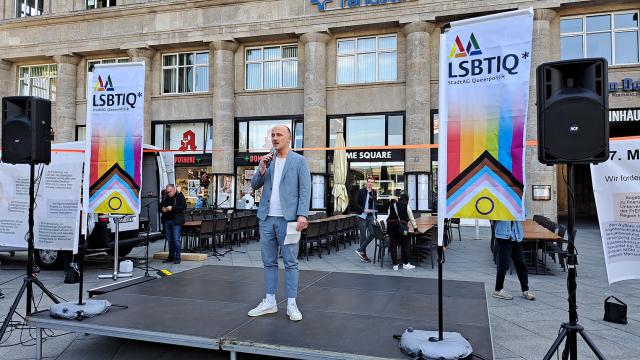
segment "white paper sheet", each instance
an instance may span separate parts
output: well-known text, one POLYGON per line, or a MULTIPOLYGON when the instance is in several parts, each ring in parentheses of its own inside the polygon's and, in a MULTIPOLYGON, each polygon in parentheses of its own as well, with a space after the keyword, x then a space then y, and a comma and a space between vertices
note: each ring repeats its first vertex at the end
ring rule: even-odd
POLYGON ((288 222, 287 227, 287 231, 284 242, 285 245, 292 244, 296 244, 300 241, 301 232, 297 231, 296 232, 297 222, 293 221, 295 222, 288 222))

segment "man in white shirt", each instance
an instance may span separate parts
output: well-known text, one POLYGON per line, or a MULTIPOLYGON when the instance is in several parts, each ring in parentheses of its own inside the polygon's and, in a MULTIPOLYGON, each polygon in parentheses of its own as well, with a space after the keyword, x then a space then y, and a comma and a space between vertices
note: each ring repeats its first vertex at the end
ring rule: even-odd
POLYGON ((282 251, 285 269, 285 287, 288 299, 287 304, 287 314, 291 320, 298 321, 302 319, 302 315, 297 306, 296 301, 298 282, 298 244, 284 244, 287 231, 287 223, 297 221, 296 230, 301 231, 307 227, 307 219, 310 201, 311 176, 304 157, 290 150, 291 132, 289 128, 283 125, 272 127, 271 136, 273 151, 262 157, 258 168, 252 179, 252 187, 255 191, 263 187, 263 196, 259 205, 257 215, 260 221, 260 234, 261 252, 264 268, 265 297, 259 305, 248 313, 249 316, 258 316, 277 312, 276 292, 278 285, 278 247, 282 251))

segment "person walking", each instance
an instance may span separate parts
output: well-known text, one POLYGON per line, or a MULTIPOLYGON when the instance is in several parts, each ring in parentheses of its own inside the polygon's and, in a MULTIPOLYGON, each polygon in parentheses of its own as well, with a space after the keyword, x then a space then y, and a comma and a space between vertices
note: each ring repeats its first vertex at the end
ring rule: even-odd
POLYGON ((359 248, 355 251, 362 261, 367 262, 371 262, 366 253, 367 247, 374 237, 374 233, 373 229, 376 219, 376 208, 377 192, 373 190, 374 180, 372 177, 367 177, 366 187, 357 191, 354 203, 354 208, 359 218, 358 222, 359 228, 360 244, 359 248))
POLYGON ((165 195, 162 199, 159 207, 162 214, 161 218, 165 231, 166 239, 169 245, 169 254, 167 259, 163 261, 164 263, 173 262, 180 265, 181 259, 181 226, 185 223, 184 212, 186 208, 186 200, 183 194, 177 190, 174 184, 168 184, 165 189, 165 195))
POLYGON ((392 259, 393 269, 395 271, 399 270, 399 266, 397 254, 397 248, 399 244, 401 248, 401 258, 404 269, 413 269, 416 267, 409 263, 410 253, 410 247, 408 233, 408 223, 411 223, 414 229, 418 227, 413 216, 412 210, 408 204, 409 200, 408 195, 400 193, 399 188, 394 195, 399 198, 390 200, 389 213, 387 220, 387 231, 390 241, 390 254, 392 259))
POLYGON ((288 222, 296 222, 296 231, 300 232, 306 228, 308 224, 307 220, 310 203, 311 175, 304 157, 294 152, 290 148, 292 135, 290 129, 282 124, 272 127, 271 134, 271 143, 274 151, 267 154, 261 158, 258 168, 251 181, 251 185, 254 190, 262 189, 262 199, 259 204, 257 216, 260 221, 259 226, 261 253, 264 269, 264 283, 266 296, 257 307, 249 311, 248 315, 254 317, 277 312, 276 292, 278 285, 278 249, 280 249, 283 257, 285 270, 285 287, 287 295, 287 314, 292 321, 302 321, 302 315, 296 304, 299 274, 297 257, 299 248, 297 243, 284 244, 288 222))
POLYGON ((495 287, 492 296, 499 299, 512 300, 513 296, 504 289, 504 281, 509 265, 510 260, 512 260, 517 272, 523 297, 528 300, 535 300, 535 295, 529 290, 527 266, 523 258, 522 248, 523 232, 522 225, 516 221, 495 221, 495 232, 497 251, 497 271, 495 287))

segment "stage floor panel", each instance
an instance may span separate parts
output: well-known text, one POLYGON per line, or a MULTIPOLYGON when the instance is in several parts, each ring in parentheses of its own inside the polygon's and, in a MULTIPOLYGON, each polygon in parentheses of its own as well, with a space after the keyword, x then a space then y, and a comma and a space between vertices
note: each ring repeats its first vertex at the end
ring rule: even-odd
MULTIPOLYGON (((310 271, 300 271, 298 305, 303 315, 302 322, 291 322, 286 315, 286 301, 284 289, 284 269, 279 272, 279 313, 253 318, 248 317, 246 313, 264 297, 262 268, 219 266, 212 265, 189 270, 166 277, 131 286, 95 297, 107 299, 114 304, 127 305, 127 310, 114 307, 106 314, 80 322, 51 319, 46 311, 29 317, 34 326, 195 347, 307 359, 334 358, 388 358, 405 359, 392 335, 400 334, 409 326, 416 329, 437 330, 437 281, 433 279, 310 271)), ((487 359, 494 359, 484 287, 482 283, 459 281, 444 281, 444 311, 445 331, 458 331, 469 340, 477 354, 487 359)))

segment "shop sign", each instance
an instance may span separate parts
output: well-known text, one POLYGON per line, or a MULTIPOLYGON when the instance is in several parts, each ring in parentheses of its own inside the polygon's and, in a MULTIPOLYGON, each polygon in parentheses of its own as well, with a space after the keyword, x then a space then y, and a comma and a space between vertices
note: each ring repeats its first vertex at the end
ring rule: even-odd
POLYGON ((189 164, 198 165, 205 162, 205 156, 201 155, 175 155, 174 159, 174 163, 177 164, 189 164))
POLYGON ((613 96, 636 96, 640 95, 640 80, 635 81, 630 78, 626 78, 621 81, 617 82, 609 82, 608 86, 609 90, 609 94, 613 96))
POLYGON ((183 133, 181 141, 180 140, 181 145, 179 149, 179 151, 193 151, 197 150, 196 141, 196 137, 195 133, 191 130, 188 130, 183 133))
POLYGON ((394 3, 399 3, 407 1, 416 1, 414 0, 310 0, 311 4, 317 6, 318 10, 322 12, 326 11, 342 9, 346 9, 363 7, 380 5, 384 5, 394 3))
POLYGON ((623 109, 613 109, 609 110, 609 121, 610 137, 615 137, 636 136, 640 135, 640 108, 625 108, 623 109))
POLYGON ((400 161, 404 160, 403 153, 402 151, 387 150, 379 151, 376 150, 372 151, 347 151, 347 160, 389 160, 400 161))
POLYGON ((636 121, 640 121, 640 108, 629 108, 625 109, 615 109, 609 111, 609 123, 616 122, 623 122, 636 121))

